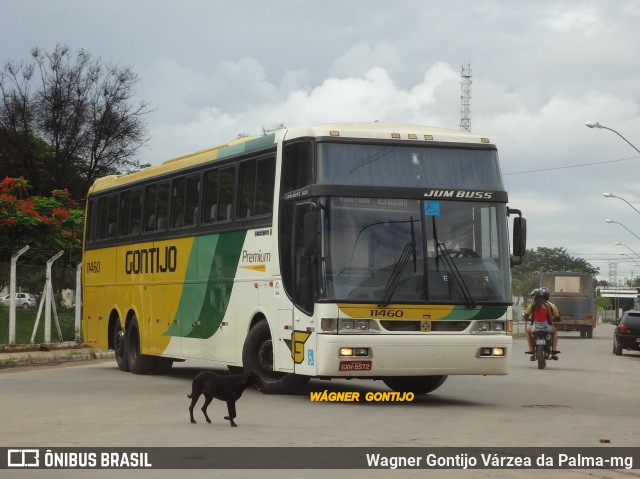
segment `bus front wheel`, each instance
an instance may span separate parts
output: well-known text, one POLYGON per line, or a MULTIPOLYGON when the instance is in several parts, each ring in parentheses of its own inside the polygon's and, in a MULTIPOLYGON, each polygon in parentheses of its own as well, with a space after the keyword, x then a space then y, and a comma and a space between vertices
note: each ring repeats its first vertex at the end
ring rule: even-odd
POLYGON ((133 374, 149 374, 155 365, 155 358, 141 354, 139 326, 135 314, 131 319, 126 330, 125 341, 125 352, 130 370, 133 374))
POLYGON ((290 394, 295 392, 307 383, 309 378, 305 376, 301 376, 290 373, 277 372, 273 370, 273 345, 269 327, 266 320, 261 320, 249 331, 242 353, 244 370, 255 374, 257 382, 256 386, 262 392, 269 394, 290 394))
POLYGON ((442 376, 419 376, 413 377, 409 376, 405 377, 386 377, 383 381, 391 390, 398 392, 412 392, 417 395, 427 394, 437 389, 444 383, 448 376, 444 375, 442 376))

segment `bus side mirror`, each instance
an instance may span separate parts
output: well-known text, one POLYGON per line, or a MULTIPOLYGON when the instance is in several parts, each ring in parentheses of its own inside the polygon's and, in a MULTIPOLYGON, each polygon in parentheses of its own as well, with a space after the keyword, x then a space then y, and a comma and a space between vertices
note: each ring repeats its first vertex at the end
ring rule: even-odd
POLYGON ((305 256, 315 255, 317 251, 317 245, 316 241, 318 230, 319 212, 311 211, 304 214, 303 228, 304 246, 304 252, 305 256))
POLYGON ((509 209, 508 214, 515 213, 519 216, 514 219, 512 232, 513 236, 513 243, 512 250, 511 265, 517 265, 522 263, 526 250, 526 219, 521 216, 521 212, 518 210, 509 209))

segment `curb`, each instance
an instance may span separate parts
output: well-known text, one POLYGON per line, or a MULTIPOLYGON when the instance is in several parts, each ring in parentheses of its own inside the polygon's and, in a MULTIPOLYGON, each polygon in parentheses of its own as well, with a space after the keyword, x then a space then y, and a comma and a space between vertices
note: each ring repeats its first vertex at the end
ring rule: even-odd
POLYGON ((114 351, 106 351, 98 349, 93 349, 86 346, 67 349, 53 348, 48 348, 49 344, 44 348, 35 348, 31 345, 33 347, 24 349, 18 348, 12 349, 12 352, 7 352, 7 348, 0 349, 0 369, 27 366, 48 365, 52 365, 70 362, 84 361, 100 359, 112 359, 116 357, 114 351))

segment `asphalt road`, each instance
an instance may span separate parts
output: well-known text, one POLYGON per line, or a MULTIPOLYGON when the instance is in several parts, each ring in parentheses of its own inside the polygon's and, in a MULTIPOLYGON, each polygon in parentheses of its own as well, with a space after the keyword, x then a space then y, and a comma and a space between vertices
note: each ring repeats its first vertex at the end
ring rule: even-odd
MULTIPOLYGON (((187 409, 192 377, 208 364, 189 362, 176 364, 171 374, 159 376, 137 376, 119 371, 112 360, 97 360, 58 366, 0 370, 0 447, 191 447, 274 447, 377 447, 420 448, 426 451, 436 447, 498 448, 507 447, 639 447, 638 419, 640 392, 640 354, 626 351, 621 358, 612 354, 612 325, 602 324, 595 329, 593 339, 580 339, 577 333, 560 334, 561 359, 540 370, 525 354, 525 340, 515 339, 510 375, 489 377, 449 377, 441 388, 410 403, 360 402, 310 402, 310 391, 349 391, 361 393, 389 391, 383 383, 370 381, 311 381, 307 390, 292 396, 270 396, 248 389, 238 403, 237 429, 228 427, 225 404, 215 400, 208 409, 214 424, 207 424, 197 406, 195 413, 197 424, 190 424, 187 409)), ((190 470, 182 472, 166 470, 116 472, 123 477, 220 477, 324 477, 338 475, 345 478, 412 477, 513 477, 623 478, 640 477, 640 464, 634 464, 634 470, 522 470, 488 469, 470 471, 450 470, 342 470, 338 471, 242 470, 190 470)), ((0 472, 3 478, 113 477, 115 470, 11 470, 0 472)))

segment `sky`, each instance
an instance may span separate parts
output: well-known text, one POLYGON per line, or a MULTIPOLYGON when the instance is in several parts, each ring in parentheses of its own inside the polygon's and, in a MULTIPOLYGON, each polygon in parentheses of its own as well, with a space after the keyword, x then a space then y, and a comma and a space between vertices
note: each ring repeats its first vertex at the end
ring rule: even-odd
POLYGON ((281 123, 292 126, 342 121, 393 121, 459 129, 461 113, 461 68, 471 66, 471 131, 489 137, 497 145, 510 207, 522 210, 528 224, 528 248, 560 247, 600 268, 600 279, 640 277, 640 218, 639 153, 612 130, 586 128, 585 121, 601 122, 640 149, 640 3, 634 0, 599 1, 493 0, 339 0, 312 1, 306 0, 151 0, 92 2, 84 0, 3 0, 0 21, 0 62, 28 60, 32 47, 53 51, 57 44, 88 51, 95 59, 132 68, 137 75, 136 97, 149 103, 152 110, 145 118, 150 139, 139 155, 140 162, 155 164, 190 152, 221 144, 244 134, 260 134, 263 128, 281 123), (620 197, 604 198, 604 191, 620 197))

